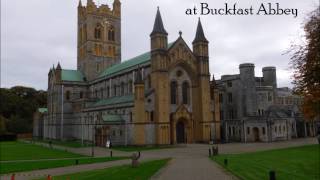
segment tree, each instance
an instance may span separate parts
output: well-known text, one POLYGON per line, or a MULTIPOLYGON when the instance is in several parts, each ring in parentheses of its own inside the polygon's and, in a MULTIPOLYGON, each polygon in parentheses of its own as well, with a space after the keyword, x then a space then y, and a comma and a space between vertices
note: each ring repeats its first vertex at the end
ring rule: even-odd
POLYGON ((294 91, 299 95, 303 97, 302 111, 307 119, 313 119, 320 116, 320 53, 320 7, 319 7, 309 15, 307 20, 304 26, 305 36, 305 45, 293 46, 294 53, 291 58, 291 64, 294 71, 294 91))
POLYGON ((17 86, 10 89, 0 88, 0 132, 5 131, 12 133, 27 133, 32 132, 33 115, 36 110, 40 107, 46 107, 47 96, 45 91, 36 91, 36 89, 19 86, 17 86))

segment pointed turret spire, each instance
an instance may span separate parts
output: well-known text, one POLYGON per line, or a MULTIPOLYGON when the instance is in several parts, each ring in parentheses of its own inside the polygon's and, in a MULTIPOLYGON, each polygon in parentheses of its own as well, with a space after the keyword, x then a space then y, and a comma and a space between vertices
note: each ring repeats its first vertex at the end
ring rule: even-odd
POLYGON ((144 83, 142 77, 142 71, 140 67, 139 66, 135 80, 135 84, 143 84, 144 83))
POLYGON ((56 69, 59 70, 61 70, 62 69, 59 61, 56 69))
POLYGON ((204 33, 200 18, 199 17, 198 24, 195 38, 193 42, 193 43, 200 42, 204 42, 208 43, 208 41, 205 36, 204 33))
POLYGON ((78 7, 82 7, 82 2, 81 1, 83 0, 79 0, 79 2, 78 7))
POLYGON ((153 30, 151 34, 152 35, 156 34, 156 33, 168 35, 168 34, 164 27, 161 15, 159 8, 159 6, 157 12, 154 25, 153 30))

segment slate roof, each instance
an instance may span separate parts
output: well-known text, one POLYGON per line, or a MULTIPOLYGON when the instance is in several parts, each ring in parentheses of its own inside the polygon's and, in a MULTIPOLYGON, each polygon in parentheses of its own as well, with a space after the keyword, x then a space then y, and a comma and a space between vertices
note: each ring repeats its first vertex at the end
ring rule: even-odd
POLYGON ((150 61, 151 57, 151 53, 149 52, 142 54, 126 61, 122 62, 121 64, 117 64, 110 67, 106 69, 101 73, 99 77, 102 77, 111 75, 118 72, 132 67, 135 66, 146 63, 146 62, 150 61))
MULTIPOLYGON (((100 78, 103 77, 111 75, 125 70, 142 64, 147 63, 151 60, 151 54, 150 52, 146 52, 146 53, 140 55, 128 60, 122 62, 122 63, 114 65, 104 70, 99 76, 100 78)), ((174 42, 168 44, 168 49, 171 48, 174 43, 174 42)))
POLYGON ((288 106, 282 105, 273 105, 268 108, 269 116, 269 117, 278 118, 288 118, 292 117, 292 113, 294 109, 293 110, 293 106, 287 105, 288 106))
POLYGON ((196 36, 193 42, 193 43, 200 42, 208 42, 208 41, 205 36, 204 33, 200 18, 199 18, 196 34, 196 36))
POLYGON ((67 70, 63 69, 61 72, 61 79, 64 81, 79 82, 84 82, 84 76, 80 71, 74 70, 67 70))
POLYGON ((159 34, 163 34, 168 35, 168 34, 164 27, 161 15, 159 8, 158 8, 154 24, 153 30, 151 34, 152 35, 159 33, 159 34))

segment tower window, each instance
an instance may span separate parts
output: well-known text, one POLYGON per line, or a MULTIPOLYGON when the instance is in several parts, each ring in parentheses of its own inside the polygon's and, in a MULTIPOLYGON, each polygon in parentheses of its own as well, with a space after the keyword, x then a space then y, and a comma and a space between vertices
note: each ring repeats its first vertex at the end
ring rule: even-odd
POLYGON ((110 27, 110 28, 108 32, 108 40, 111 41, 115 41, 115 34, 114 27, 110 27))
POLYGON ((176 103, 177 95, 177 82, 173 81, 172 83, 171 81, 170 88, 171 92, 170 90, 171 93, 171 104, 176 104, 177 102, 176 103))
POLYGON ((152 110, 150 113, 150 121, 153 122, 154 120, 154 114, 152 110))
POLYGON ((101 56, 102 54, 102 45, 100 44, 95 44, 95 55, 97 56, 101 56))
POLYGON ((101 39, 101 33, 102 35, 101 30, 102 29, 100 24, 98 24, 95 29, 94 31, 94 35, 95 39, 101 39))
POLYGON ((80 95, 80 99, 84 98, 83 97, 83 92, 81 90, 80 95))
POLYGON ((182 86, 182 90, 183 100, 183 104, 188 104, 189 102, 189 86, 188 82, 184 82, 182 86))

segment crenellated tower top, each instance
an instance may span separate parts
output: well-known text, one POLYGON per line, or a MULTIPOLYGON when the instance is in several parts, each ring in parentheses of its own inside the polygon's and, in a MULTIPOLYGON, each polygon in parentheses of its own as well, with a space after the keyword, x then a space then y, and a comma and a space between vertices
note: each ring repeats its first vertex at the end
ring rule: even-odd
POLYGON ((88 0, 86 6, 83 6, 81 0, 79 0, 78 11, 79 16, 81 17, 85 17, 87 13, 88 14, 91 14, 103 16, 107 15, 112 16, 119 18, 121 17, 121 4, 120 0, 114 0, 113 7, 112 9, 110 8, 108 4, 103 4, 99 6, 95 4, 96 3, 92 0, 88 0))

